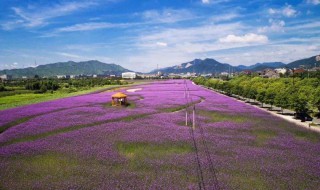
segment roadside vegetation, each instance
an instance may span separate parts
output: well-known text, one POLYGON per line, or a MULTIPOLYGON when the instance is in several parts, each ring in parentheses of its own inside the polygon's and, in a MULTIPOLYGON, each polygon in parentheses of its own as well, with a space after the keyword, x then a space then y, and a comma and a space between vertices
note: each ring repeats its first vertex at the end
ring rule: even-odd
POLYGON ((212 78, 199 77, 194 79, 195 83, 218 90, 230 96, 244 97, 245 98, 260 102, 262 107, 266 104, 273 106, 281 107, 281 110, 286 109, 294 110, 297 116, 312 113, 319 118, 320 106, 320 78, 316 77, 312 78, 303 77, 271 79, 244 75, 233 78, 230 80, 223 80, 212 78))

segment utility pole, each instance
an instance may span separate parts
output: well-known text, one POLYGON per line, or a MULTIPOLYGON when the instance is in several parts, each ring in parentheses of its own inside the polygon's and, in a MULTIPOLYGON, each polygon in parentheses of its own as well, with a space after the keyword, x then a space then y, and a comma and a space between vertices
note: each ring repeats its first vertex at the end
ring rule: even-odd
POLYGON ((293 67, 292 71, 293 81, 293 87, 294 85, 294 71, 295 71, 293 67))
POLYGON ((195 106, 193 106, 193 122, 192 125, 193 123, 192 127, 194 131, 195 129, 195 106))
POLYGON ((186 109, 186 113, 185 126, 188 126, 188 116, 187 107, 186 109))

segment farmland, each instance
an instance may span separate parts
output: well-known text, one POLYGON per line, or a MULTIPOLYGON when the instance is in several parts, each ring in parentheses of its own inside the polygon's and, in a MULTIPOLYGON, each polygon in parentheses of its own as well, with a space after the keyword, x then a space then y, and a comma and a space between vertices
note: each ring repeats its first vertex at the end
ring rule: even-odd
POLYGON ((189 81, 179 80, 170 80, 134 86, 139 90, 125 91, 134 87, 127 87, 119 90, 128 95, 129 107, 114 107, 110 106, 111 96, 116 92, 109 91, 66 98, 0 111, 0 189, 318 189, 320 182, 320 135, 297 126, 254 107, 195 85, 189 81), (187 127, 186 124, 186 109, 188 114, 187 127), (193 119, 193 109, 195 114, 193 119))

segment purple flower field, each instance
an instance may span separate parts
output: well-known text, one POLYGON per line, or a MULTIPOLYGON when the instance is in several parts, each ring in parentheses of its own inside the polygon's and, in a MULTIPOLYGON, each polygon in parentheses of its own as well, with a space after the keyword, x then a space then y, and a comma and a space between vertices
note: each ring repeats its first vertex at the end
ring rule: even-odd
POLYGON ((110 107, 112 92, 108 91, 63 99, 0 111, 0 127, 3 131, 0 135, 0 189, 201 189, 320 189, 320 135, 273 116, 268 113, 246 104, 195 85, 189 81, 179 80, 168 80, 133 87, 143 89, 135 92, 127 92, 125 88, 120 90, 128 95, 129 107, 110 107), (196 108, 195 121, 195 130, 191 130, 190 126, 185 126, 185 108, 188 103, 196 108), (187 87, 189 94, 184 91, 187 87), (195 150, 194 141, 197 146, 195 150))

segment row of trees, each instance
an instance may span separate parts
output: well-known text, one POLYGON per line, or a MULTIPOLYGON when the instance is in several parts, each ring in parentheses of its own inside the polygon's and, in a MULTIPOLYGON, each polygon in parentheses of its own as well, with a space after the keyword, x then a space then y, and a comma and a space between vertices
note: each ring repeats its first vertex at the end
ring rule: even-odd
POLYGON ((255 100, 261 102, 263 107, 263 103, 269 104, 272 106, 274 105, 279 107, 294 110, 297 114, 306 113, 309 111, 320 111, 320 78, 286 78, 272 79, 257 77, 243 76, 239 76, 227 81, 212 78, 208 79, 203 77, 198 77, 194 79, 195 83, 223 91, 228 95, 236 95, 255 100))
POLYGON ((24 85, 25 89, 35 91, 35 93, 44 93, 48 91, 48 90, 52 91, 56 91, 60 88, 66 88, 74 91, 78 91, 75 89, 89 88, 98 86, 111 85, 118 85, 127 84, 127 82, 126 81, 114 80, 99 78, 94 78, 90 79, 36 79, 24 81, 16 81, 9 86, 21 85, 19 86, 24 85))
POLYGON ((92 78, 88 79, 75 79, 77 80, 71 79, 65 79, 64 82, 68 84, 71 87, 77 87, 75 88, 84 87, 93 87, 97 86, 112 85, 120 85, 129 83, 125 81, 115 80, 100 78, 92 78))
POLYGON ((25 85, 25 89, 29 90, 33 90, 37 93, 44 93, 48 90, 55 91, 59 89, 60 87, 58 83, 56 81, 52 80, 45 80, 39 81, 41 80, 38 80, 34 81, 30 81, 25 85))

